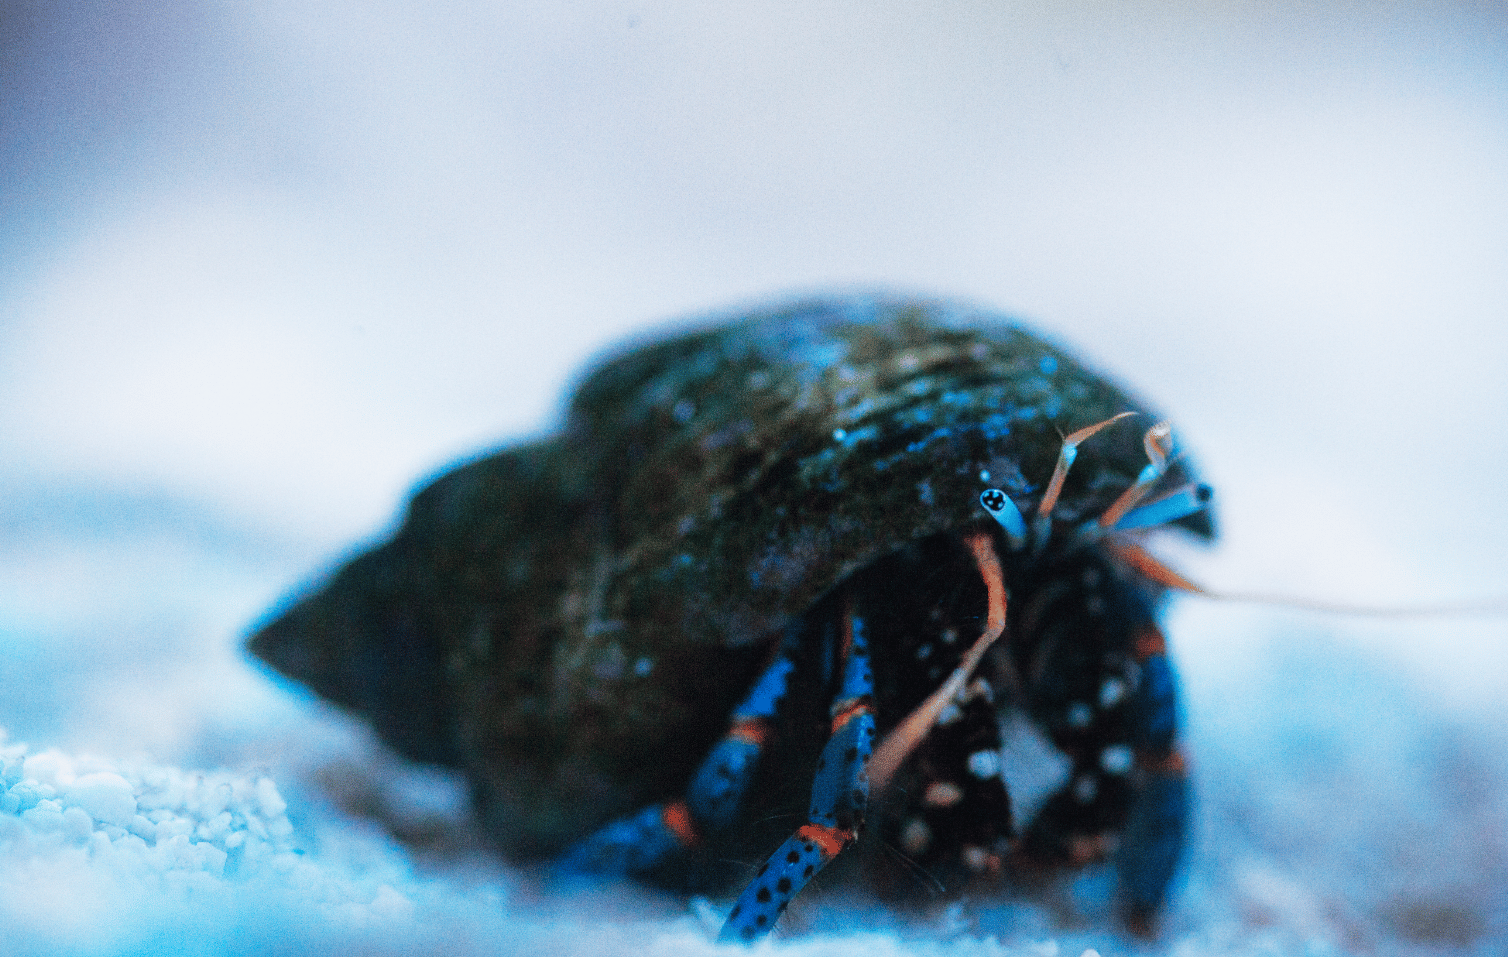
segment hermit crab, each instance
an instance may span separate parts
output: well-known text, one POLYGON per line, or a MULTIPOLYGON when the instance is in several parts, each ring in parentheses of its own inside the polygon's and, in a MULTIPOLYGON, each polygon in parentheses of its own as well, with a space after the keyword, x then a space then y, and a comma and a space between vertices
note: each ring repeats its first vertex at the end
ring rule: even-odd
POLYGON ((476 458, 418 490, 398 531, 273 617, 249 639, 255 656, 363 717, 404 756, 461 768, 473 785, 477 810, 504 854, 571 874, 628 876, 695 893, 743 887, 722 935, 748 941, 769 932, 793 897, 833 860, 893 898, 926 893, 985 893, 1020 875, 1110 858, 1130 925, 1149 928, 1173 880, 1188 826, 1191 790, 1177 742, 1176 680, 1156 617, 1161 595, 1179 580, 1140 548, 1142 535, 1172 527, 1210 539, 1209 494, 1155 415, 1073 357, 998 315, 951 303, 857 296, 806 301, 709 323, 611 356, 581 381, 559 434, 476 458), (1010 791, 1010 738, 1026 729, 1056 754, 1061 774, 1029 807, 1010 791))

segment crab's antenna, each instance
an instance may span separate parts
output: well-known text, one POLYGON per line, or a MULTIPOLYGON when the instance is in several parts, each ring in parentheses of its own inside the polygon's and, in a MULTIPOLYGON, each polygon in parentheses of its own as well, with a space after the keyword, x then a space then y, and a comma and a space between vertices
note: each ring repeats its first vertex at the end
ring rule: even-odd
POLYGON ((1044 524, 1054 509, 1070 467, 1076 458, 1078 445, 1090 437, 1117 421, 1136 414, 1128 411, 1078 430, 1065 437, 1062 444, 1059 457, 1044 494, 1038 505, 1036 521, 1044 524))
POLYGON ((923 740, 935 725, 945 707, 956 699, 987 650, 1005 632, 1007 599, 1002 566, 989 534, 975 533, 965 537, 964 542, 972 552, 987 589, 987 617, 985 630, 970 648, 947 680, 888 734, 875 750, 867 766, 871 789, 876 792, 886 785, 899 767, 923 740))
POLYGON ((1168 588, 1217 600, 1248 603, 1342 615, 1372 617, 1405 618, 1495 616, 1508 614, 1508 596, 1471 601, 1413 605, 1383 606, 1336 602, 1270 593, 1218 591, 1193 582, 1172 569, 1140 546, 1131 542, 1108 539, 1104 546, 1127 565, 1150 581, 1168 588))
POLYGON ((1144 447, 1149 461, 1133 484, 1124 491, 1101 516, 1099 520, 1100 527, 1108 529, 1115 526, 1126 513, 1135 506, 1166 473, 1168 461, 1173 451, 1171 424, 1164 420, 1148 429, 1143 438, 1144 447))

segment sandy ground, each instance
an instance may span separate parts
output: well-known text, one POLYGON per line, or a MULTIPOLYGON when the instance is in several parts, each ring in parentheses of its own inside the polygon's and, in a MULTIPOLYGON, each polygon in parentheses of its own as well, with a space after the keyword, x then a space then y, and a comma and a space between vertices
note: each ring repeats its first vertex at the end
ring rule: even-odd
MULTIPOLYGON (((7 653, 2 721, 11 739, 0 750, 0 925, 10 954, 252 953, 696 953, 713 950, 719 902, 665 900, 621 887, 557 900, 491 857, 468 825, 464 786, 449 775, 405 765, 376 744, 362 727, 255 669, 237 653, 232 621, 259 587, 256 558, 272 547, 185 522, 121 521, 107 550, 86 534, 129 508, 96 496, 79 528, 28 535, 4 560, 12 581, 43 566, 30 585, 42 610, 3 621, 7 653)), ((1195 847, 1160 940, 1145 945, 1122 938, 1106 912, 1106 876, 1093 871, 1036 899, 971 901, 924 917, 902 918, 868 902, 815 897, 798 905, 776 946, 800 953, 1099 954, 1366 954, 1499 953, 1508 939, 1508 752, 1501 727, 1444 707, 1422 684, 1319 617, 1185 601, 1170 619, 1181 649, 1189 741, 1199 792, 1195 847)))

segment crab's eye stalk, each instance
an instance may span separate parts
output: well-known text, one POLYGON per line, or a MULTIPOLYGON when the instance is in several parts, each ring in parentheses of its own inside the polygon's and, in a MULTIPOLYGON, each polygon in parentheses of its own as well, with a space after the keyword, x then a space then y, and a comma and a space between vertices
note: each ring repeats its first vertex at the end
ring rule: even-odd
POLYGON ((1205 509, 1212 497, 1213 492, 1207 484, 1188 485, 1165 497, 1130 510, 1117 520, 1112 528, 1113 532, 1160 526, 1175 522, 1205 509))
POLYGON ((1019 551, 1025 548, 1027 540, 1027 528, 1022 513, 1009 496, 999 489, 989 488, 980 494, 980 503, 986 511, 1005 531, 1009 545, 1013 551, 1019 551))

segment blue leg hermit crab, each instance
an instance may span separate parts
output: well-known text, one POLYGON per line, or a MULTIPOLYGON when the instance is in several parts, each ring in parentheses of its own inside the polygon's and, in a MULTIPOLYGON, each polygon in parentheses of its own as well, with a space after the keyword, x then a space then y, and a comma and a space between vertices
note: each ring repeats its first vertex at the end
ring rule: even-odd
POLYGON ((254 655, 364 717, 403 755, 465 770, 480 814, 505 855, 554 861, 560 871, 623 875, 698 893, 743 885, 723 937, 750 941, 770 931, 790 901, 830 862, 847 860, 884 895, 916 894, 916 873, 948 893, 982 893, 1015 875, 1113 858, 1126 920, 1146 929, 1162 905, 1185 839, 1191 795, 1177 740, 1176 684, 1156 612, 1171 576, 1137 546, 1138 536, 1169 526, 1212 537, 1207 498, 1165 428, 1118 421, 1145 408, 1070 356, 996 315, 945 304, 874 297, 810 301, 676 335, 611 357, 580 383, 560 434, 464 463, 418 491, 394 538, 341 567, 322 588, 285 609, 250 639, 254 655), (1015 719, 1027 723, 1060 754, 1066 774, 1027 817, 1012 805, 1002 740, 1015 719))

